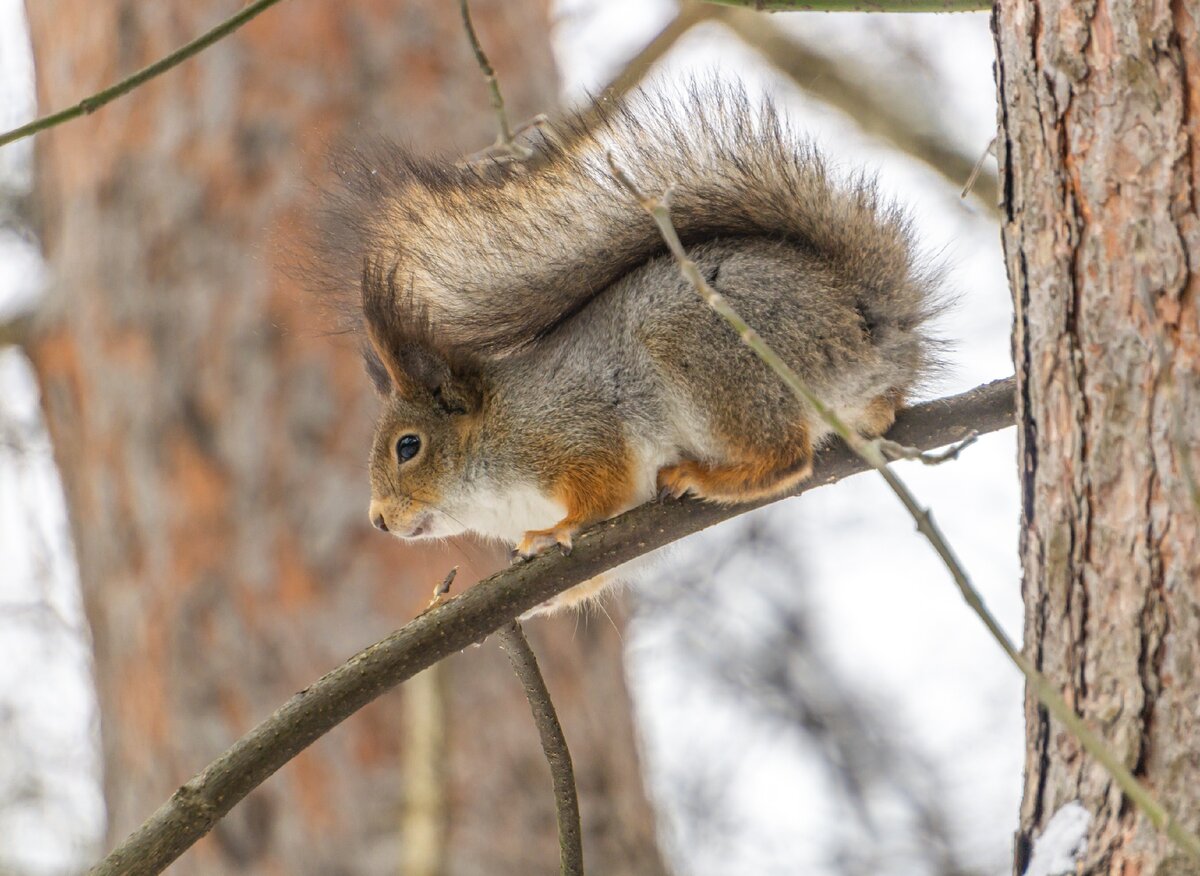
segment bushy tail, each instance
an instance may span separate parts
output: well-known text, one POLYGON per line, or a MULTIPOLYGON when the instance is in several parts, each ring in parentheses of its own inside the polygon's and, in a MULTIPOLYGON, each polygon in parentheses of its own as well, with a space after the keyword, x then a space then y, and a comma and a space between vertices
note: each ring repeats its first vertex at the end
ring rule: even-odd
POLYGON ((860 178, 836 184, 818 153, 790 131, 769 101, 753 106, 739 86, 694 84, 682 98, 645 90, 605 108, 589 125, 580 117, 557 122, 534 158, 524 163, 441 164, 388 143, 343 153, 337 167, 346 189, 333 200, 325 225, 327 242, 345 266, 346 284, 354 285, 366 260, 393 269, 401 295, 395 306, 430 326, 441 348, 479 355, 498 354, 521 347, 569 319, 617 279, 666 250, 653 221, 611 176, 608 152, 644 191, 655 194, 673 186, 671 216, 685 246, 716 238, 755 237, 788 240, 826 261, 841 276, 864 291, 859 306, 874 330, 914 331, 937 308, 934 277, 917 258, 906 218, 894 205, 882 203, 871 180, 860 178))

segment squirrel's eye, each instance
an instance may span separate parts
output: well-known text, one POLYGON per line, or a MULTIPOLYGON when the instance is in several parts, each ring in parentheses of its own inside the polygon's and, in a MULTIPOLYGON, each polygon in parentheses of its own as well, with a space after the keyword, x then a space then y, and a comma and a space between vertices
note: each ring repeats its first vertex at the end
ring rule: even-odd
POLYGON ((397 441, 396 448, 397 459, 402 463, 410 460, 417 455, 420 449, 421 443, 419 436, 409 434, 402 437, 397 441))

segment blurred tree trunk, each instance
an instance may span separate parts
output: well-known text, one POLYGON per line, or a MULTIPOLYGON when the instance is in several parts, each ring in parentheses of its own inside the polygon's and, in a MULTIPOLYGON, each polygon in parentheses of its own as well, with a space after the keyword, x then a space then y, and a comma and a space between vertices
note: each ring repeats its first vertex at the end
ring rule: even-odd
MULTIPOLYGON (((1004 0, 995 16, 1001 120, 1000 159, 1006 196, 1004 241, 1016 308, 1014 347, 1019 389, 1020 461, 1024 486, 1023 553, 1027 652, 1154 793, 1194 831, 1200 822, 1200 514, 1188 484, 1186 454, 1194 455, 1200 428, 1200 277, 1200 226, 1197 221, 1200 174, 1200 48, 1196 4, 1134 0, 1004 0)), ((1101 768, 1030 699, 1026 785, 1018 847, 1018 873, 1029 845, 1062 805, 1077 798, 1094 816, 1080 874, 1181 874, 1197 871, 1126 802, 1101 768)))
MULTIPOLYGON (((325 148, 340 137, 383 131, 434 149, 473 150, 492 142, 494 125, 481 75, 468 52, 455 3, 297 0, 281 5, 196 59, 97 114, 40 136, 37 154, 37 204, 51 279, 43 330, 31 347, 69 503, 87 613, 93 630, 111 840, 119 839, 222 748, 319 674, 413 616, 451 563, 489 571, 496 553, 468 543, 458 551, 406 551, 367 526, 366 454, 375 405, 351 339, 326 337, 329 324, 289 277, 290 252, 308 230, 325 148)), ((446 874, 550 872, 557 858, 550 784, 526 703, 502 656, 490 645, 449 661, 409 711, 434 719, 404 721, 399 695, 388 696, 305 753, 241 805, 177 867, 179 873, 395 874, 405 860, 414 873, 446 874), (433 839, 419 865, 406 847, 419 842, 415 824, 433 839), (431 745, 431 727, 446 738, 431 745)), ((574 637, 572 619, 536 629, 579 767, 588 857, 598 873, 661 873, 640 779, 616 632, 601 627, 574 637)), ((66 105, 168 52, 242 6, 240 1, 37 0, 28 4, 43 109, 66 105)), ((475 18, 518 120, 553 104, 556 89, 545 2, 476 1, 475 18)))

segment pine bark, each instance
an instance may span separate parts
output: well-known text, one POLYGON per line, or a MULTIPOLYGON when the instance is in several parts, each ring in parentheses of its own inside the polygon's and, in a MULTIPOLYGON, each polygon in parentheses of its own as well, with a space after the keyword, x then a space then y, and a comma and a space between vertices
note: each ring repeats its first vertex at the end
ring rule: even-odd
MULTIPOLYGON (((482 77, 469 52, 455 3, 297 0, 279 6, 189 63, 95 114, 38 137, 35 199, 52 283, 31 349, 70 509, 85 605, 94 640, 110 842, 122 837, 193 773, 297 689, 415 614, 450 565, 463 564, 462 583, 497 563, 496 552, 468 544, 455 551, 412 551, 370 530, 365 458, 376 406, 351 339, 330 337, 331 322, 294 281, 296 244, 309 229, 326 149, 343 138, 382 132, 434 150, 472 151, 493 141, 494 123, 482 77)), ((393 874, 401 864, 430 875, 550 872, 557 858, 549 776, 524 698, 503 657, 491 646, 449 660, 405 716, 401 696, 387 696, 296 760, 240 806, 171 872, 188 873, 393 874), (420 833, 430 850, 411 858, 420 833), (417 771, 405 756, 428 752, 417 771)), ((616 632, 599 626, 578 636, 567 618, 533 631, 536 645, 556 656, 545 668, 578 763, 589 860, 599 872, 662 873, 641 781, 616 632)), ((39 0, 28 3, 42 108, 64 106, 156 59, 241 7, 239 0, 172 2, 39 0)), ((473 13, 517 120, 552 106, 556 93, 546 3, 474 0, 473 13)))
MULTIPOLYGON (((1200 821, 1200 514, 1187 473, 1200 433, 1199 196, 1200 45, 1196 4, 1161 0, 1002 0, 994 16, 1000 113, 999 157, 1004 197, 1003 239, 1016 312, 1013 348, 1018 382, 1019 461, 1024 490, 1022 543, 1027 653, 1155 794, 1194 831, 1200 821)), ((1030 846, 1060 806, 1077 799, 1094 815, 1080 874, 1184 874, 1196 867, 1127 804, 1103 770, 1030 699, 1027 704, 1027 771, 1015 870, 1022 873, 1030 846)))

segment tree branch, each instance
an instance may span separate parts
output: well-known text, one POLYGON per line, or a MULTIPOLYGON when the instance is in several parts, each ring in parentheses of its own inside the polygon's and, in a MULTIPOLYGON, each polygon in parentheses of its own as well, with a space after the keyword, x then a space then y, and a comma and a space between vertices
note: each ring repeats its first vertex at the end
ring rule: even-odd
POLYGON ((562 876, 584 876, 580 819, 577 794, 570 753, 546 684, 538 666, 536 657, 518 621, 514 620, 498 632, 499 641, 523 687, 532 710, 544 752, 549 762, 555 795, 560 852, 560 869, 562 876))
MULTIPOLYGON (((139 876, 159 873, 200 838, 239 801, 311 743, 378 696, 432 664, 473 644, 552 596, 615 566, 693 533, 779 499, 766 500, 730 507, 686 499, 661 503, 652 502, 590 528, 576 539, 571 557, 552 552, 507 569, 414 619, 384 640, 369 647, 292 698, 179 789, 168 801, 90 872, 110 876, 139 876)), ((993 382, 960 395, 920 405, 901 413, 888 436, 901 443, 930 450, 960 440, 973 431, 983 434, 1012 425, 1014 413, 1014 379, 993 382)), ((819 454, 812 477, 790 494, 797 495, 865 470, 866 464, 840 443, 819 454)))
POLYGON ((497 160, 524 160, 532 154, 532 149, 514 140, 519 131, 515 132, 510 125, 500 87, 498 78, 478 38, 471 19, 468 0, 460 0, 460 12, 464 29, 476 61, 484 77, 489 93, 490 102, 497 121, 497 138, 490 148, 484 151, 488 157, 497 160))
POLYGON ((958 191, 974 174, 978 177, 970 190, 994 215, 998 215, 999 188, 996 171, 976 170, 978 159, 951 146, 945 138, 915 122, 922 113, 905 111, 905 106, 874 88, 867 88, 845 75, 844 64, 814 51, 768 18, 736 9, 719 9, 715 18, 803 90, 820 100, 847 113, 868 134, 879 137, 943 175, 958 191))
POLYGON ((73 106, 42 117, 0 135, 0 147, 81 116, 89 114, 185 61, 233 32, 281 0, 256 0, 212 29, 174 52, 142 69, 125 79, 81 101, 73 106))

